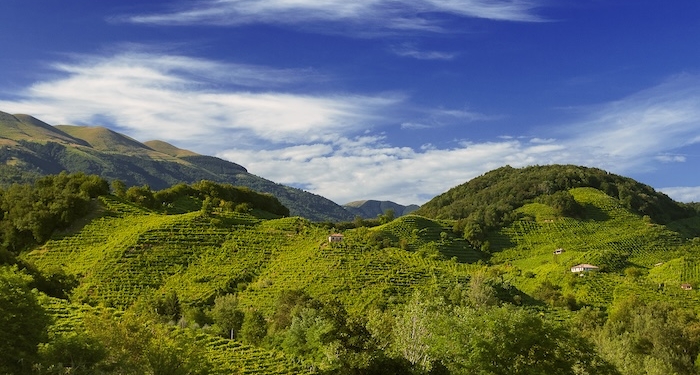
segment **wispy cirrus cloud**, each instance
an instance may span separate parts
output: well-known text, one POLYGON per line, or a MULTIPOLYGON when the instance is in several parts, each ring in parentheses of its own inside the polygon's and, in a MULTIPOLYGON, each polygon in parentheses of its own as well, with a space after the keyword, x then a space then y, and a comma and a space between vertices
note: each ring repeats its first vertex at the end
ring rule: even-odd
POLYGON ((395 54, 402 57, 408 57, 420 60, 443 60, 447 61, 452 60, 458 55, 455 53, 448 52, 434 51, 422 50, 413 45, 409 44, 402 44, 391 48, 391 51, 395 54))
POLYGON ((540 2, 532 0, 358 0, 352 1, 334 0, 201 0, 188 3, 180 3, 171 8, 159 13, 122 16, 114 19, 136 23, 166 25, 186 25, 205 24, 225 26, 235 26, 254 23, 305 25, 316 22, 350 23, 365 28, 402 30, 445 31, 436 21, 421 16, 430 13, 440 13, 457 17, 477 18, 504 21, 532 22, 543 21, 534 11, 541 6, 540 2))
POLYGON ((83 56, 74 62, 52 65, 57 78, 36 83, 20 93, 18 100, 0 101, 0 107, 17 112, 29 113, 53 123, 71 123, 112 126, 128 132, 138 139, 157 137, 185 143, 200 150, 208 149, 203 144, 226 144, 231 142, 259 140, 275 143, 289 143, 331 139, 339 134, 363 129, 378 120, 380 109, 390 107, 402 101, 400 97, 391 95, 371 96, 336 93, 310 94, 296 94, 279 88, 310 75, 305 71, 289 70, 219 62, 176 55, 151 54, 125 51, 114 55, 98 57, 83 56))
POLYGON ((619 169, 638 167, 655 159, 666 162, 670 161, 683 162, 680 158, 671 159, 660 156, 689 145, 700 143, 700 76, 689 74, 681 74, 665 81, 656 86, 639 92, 622 99, 590 109, 591 114, 562 129, 559 134, 574 140, 571 147, 588 150, 590 164, 615 167, 619 169))

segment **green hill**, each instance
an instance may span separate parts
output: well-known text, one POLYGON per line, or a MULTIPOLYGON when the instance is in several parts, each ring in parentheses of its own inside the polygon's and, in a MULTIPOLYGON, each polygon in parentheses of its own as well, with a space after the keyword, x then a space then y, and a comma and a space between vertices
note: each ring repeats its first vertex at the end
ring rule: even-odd
POLYGON ((27 115, 12 115, 0 112, 0 162, 3 172, 0 176, 0 185, 7 185, 16 182, 30 181, 38 175, 57 174, 62 171, 95 174, 109 180, 121 180, 129 186, 149 185, 152 189, 161 190, 181 182, 188 183, 206 180, 248 187, 254 190, 275 195, 295 215, 302 216, 315 221, 348 221, 353 219, 353 215, 326 198, 294 188, 278 184, 249 173, 243 166, 214 157, 202 155, 180 149, 163 141, 151 141, 142 143, 124 135, 102 127, 75 126, 67 125, 52 126, 27 115))
POLYGON ((373 219, 380 215, 384 214, 388 210, 393 210, 396 217, 399 216, 407 215, 418 209, 419 205, 411 205, 405 206, 389 201, 365 200, 355 201, 344 204, 343 207, 355 216, 359 216, 366 219, 373 219))
POLYGON ((590 187, 598 189, 610 196, 619 199, 623 206, 641 215, 649 215, 655 222, 666 223, 686 217, 693 216, 696 212, 689 207, 675 202, 664 194, 657 192, 652 188, 631 179, 610 173, 600 169, 569 165, 551 165, 547 166, 534 166, 517 169, 507 166, 492 171, 453 188, 424 204, 415 214, 438 218, 460 219, 471 217, 482 222, 484 216, 494 216, 494 218, 486 221, 503 222, 504 215, 543 195, 549 195, 579 187, 590 187))
MULTIPOLYGON (((613 175, 609 183, 619 181, 608 191, 588 186, 518 192, 515 180, 534 182, 551 171, 533 168, 533 176, 513 175, 510 169, 496 171, 478 193, 485 201, 475 208, 501 206, 503 190, 520 197, 498 222, 479 234, 479 247, 474 247, 474 227, 459 216, 436 219, 411 213, 373 227, 313 222, 301 217, 281 217, 258 210, 228 210, 223 203, 205 210, 201 198, 174 199, 169 210, 152 211, 108 194, 95 199, 82 195, 88 214, 19 255, 19 264, 35 275, 35 288, 64 300, 41 295, 39 303, 53 318, 36 358, 61 364, 55 371, 68 371, 60 353, 95 353, 93 348, 110 348, 99 366, 123 363, 146 368, 165 368, 170 364, 201 369, 189 373, 308 374, 351 373, 374 374, 455 374, 480 372, 491 364, 518 358, 538 373, 622 374, 657 373, 695 374, 698 355, 697 329, 700 325, 700 244, 697 213, 627 179, 613 175), (574 265, 594 265, 595 271, 575 272, 574 265), (611 190, 628 192, 611 196, 611 190)), ((570 166, 555 166, 552 171, 571 170, 561 181, 538 181, 543 185, 573 184, 572 176, 589 183, 601 172, 570 166)), ((5 214, 0 224, 26 228, 24 221, 5 214)), ((73 189, 68 175, 55 178, 73 189)), ((76 176, 77 181, 93 181, 92 177, 76 176)), ((0 267, 0 277, 7 277, 7 267, 0 267)), ((495 373, 513 373, 511 367, 495 373)), ((21 197, 22 188, 11 192, 21 197)))

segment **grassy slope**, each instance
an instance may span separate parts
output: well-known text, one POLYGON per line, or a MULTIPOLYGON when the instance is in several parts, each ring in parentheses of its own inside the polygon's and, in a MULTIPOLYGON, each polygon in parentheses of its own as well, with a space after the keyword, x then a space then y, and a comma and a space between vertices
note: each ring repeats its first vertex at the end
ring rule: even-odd
MULTIPOLYGON (((41 267, 61 266, 83 278, 74 295, 79 299, 123 307, 132 304, 141 292, 175 290, 183 302, 197 305, 211 302, 216 295, 237 291, 243 305, 271 312, 282 290, 303 289, 318 297, 339 299, 351 311, 359 313, 369 306, 401 301, 414 287, 436 284, 469 277, 469 263, 487 259, 487 255, 472 249, 465 241, 454 236, 448 222, 440 222, 414 215, 405 216, 379 227, 346 231, 346 240, 340 245, 326 243, 328 231, 301 218, 263 220, 247 215, 207 218, 197 212, 175 215, 153 214, 105 197, 105 215, 92 221, 77 233, 50 241, 27 256, 41 267), (378 250, 367 238, 370 233, 392 247, 378 250)), ((662 299, 675 298, 682 282, 700 286, 700 262, 696 261, 700 246, 661 225, 651 224, 622 207, 618 201, 593 188, 576 188, 570 192, 585 208, 584 219, 555 217, 549 207, 534 202, 518 209, 524 217, 489 237, 492 255, 490 262, 502 270, 512 283, 529 293, 545 280, 562 286, 565 292, 574 294, 580 302, 601 306, 608 305, 618 295, 636 293, 662 299), (602 266, 602 272, 585 277, 574 277, 569 269, 580 262, 602 266), (638 267, 643 275, 637 277, 627 276, 624 269, 638 267), (560 256, 552 253, 558 247, 565 250, 560 256)), ((694 300, 696 291, 681 293, 683 300, 694 300)))
POLYGON ((437 257, 393 248, 379 250, 369 245, 357 231, 348 231, 346 241, 340 245, 327 244, 328 231, 297 217, 272 220, 260 220, 248 215, 208 218, 197 212, 175 215, 152 214, 105 197, 103 203, 106 215, 92 221, 76 233, 52 240, 26 256, 40 267, 62 266, 70 273, 81 276, 81 284, 75 291, 76 299, 120 307, 129 306, 142 292, 176 290, 183 303, 198 305, 211 302, 216 295, 238 291, 242 304, 270 312, 282 290, 303 289, 320 298, 338 298, 354 312, 360 312, 369 305, 386 303, 408 295, 414 286, 467 277, 468 266, 455 262, 436 259, 454 257, 464 261, 480 259, 480 254, 470 249, 463 240, 439 235, 447 228, 431 220, 408 216, 371 231, 405 239, 411 251, 426 247, 444 250, 445 255, 437 257))
POLYGON ((683 304, 698 302, 697 291, 680 291, 680 283, 690 282, 696 284, 700 281, 700 272, 696 272, 694 259, 700 248, 684 241, 678 233, 669 230, 664 226, 651 224, 622 207, 618 201, 593 188, 578 188, 571 191, 577 201, 585 206, 585 216, 582 220, 554 217, 550 208, 540 204, 529 204, 518 210, 529 218, 519 220, 489 237, 494 254, 491 262, 503 265, 514 284, 527 292, 532 292, 542 282, 546 280, 562 287, 565 293, 572 293, 581 302, 603 307, 610 304, 614 299, 634 294, 645 298, 673 301, 683 304), (589 263, 603 267, 603 272, 579 277, 572 274, 569 268, 580 263, 589 263), (640 268, 642 276, 636 277, 626 275, 625 270, 631 267, 640 268), (554 255, 553 250, 563 248, 564 254, 554 255), (524 277, 527 271, 534 273, 534 277, 524 277))
MULTIPOLYGON (((459 262, 473 262, 485 259, 486 254, 475 251, 450 231, 450 221, 440 222, 411 214, 379 227, 348 230, 341 245, 327 243, 328 231, 301 218, 263 219, 249 215, 206 217, 197 212, 173 215, 154 214, 110 198, 102 198, 103 215, 77 230, 56 238, 25 256, 41 267, 62 266, 70 273, 82 276, 81 284, 75 291, 75 299, 109 306, 124 307, 134 302, 140 293, 176 291, 181 301, 189 306, 210 303, 216 295, 238 292, 240 304, 270 314, 282 290, 301 289, 320 299, 336 299, 343 303, 351 314, 361 314, 373 307, 403 303, 415 288, 442 286, 467 282, 470 274, 481 267, 459 262), (403 246, 378 249, 372 244, 372 237, 403 246)), ((576 200, 586 208, 582 219, 556 217, 551 208, 535 202, 519 208, 522 218, 490 236, 492 273, 527 293, 533 293, 544 280, 560 286, 564 294, 573 294, 580 303, 606 308, 616 299, 634 295, 650 300, 665 300, 685 306, 700 306, 697 291, 682 291, 679 284, 687 281, 700 287, 700 244, 662 226, 649 223, 639 216, 623 208, 619 201, 591 187, 570 190, 576 200), (601 265, 601 272, 580 277, 571 274, 569 267, 583 262, 601 265), (643 270, 636 276, 624 273, 629 266, 643 270), (551 253, 558 248, 565 249, 561 256, 551 253)), ((299 369, 279 354, 203 335, 198 339, 208 348, 221 374, 245 369, 249 373, 294 373, 299 369)), ((64 303, 55 309, 58 325, 69 326, 70 311, 81 311, 87 308, 64 303)))
POLYGON ((11 115, 0 111, 0 138, 5 138, 12 141, 24 140, 41 142, 52 141, 61 143, 85 145, 85 142, 75 138, 64 132, 31 116, 18 114, 19 115, 11 115))

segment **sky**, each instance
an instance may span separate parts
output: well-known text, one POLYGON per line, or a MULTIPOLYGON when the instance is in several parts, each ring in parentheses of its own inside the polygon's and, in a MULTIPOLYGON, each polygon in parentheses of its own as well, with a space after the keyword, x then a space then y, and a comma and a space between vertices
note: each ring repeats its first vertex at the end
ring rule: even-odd
POLYGON ((501 166, 573 164, 595 167, 636 179, 680 201, 700 201, 700 1, 608 0, 111 0, 1 0, 0 9, 0 112, 29 114, 51 124, 105 126, 141 141, 159 139, 186 149, 236 162, 256 175, 327 197, 339 204, 366 199, 389 200, 402 204, 421 204, 455 186, 501 166))

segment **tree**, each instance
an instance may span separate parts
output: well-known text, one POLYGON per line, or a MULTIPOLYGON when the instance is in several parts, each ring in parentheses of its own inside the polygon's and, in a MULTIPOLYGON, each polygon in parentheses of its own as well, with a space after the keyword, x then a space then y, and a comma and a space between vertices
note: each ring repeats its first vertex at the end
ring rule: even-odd
POLYGON ((380 224, 385 224, 390 222, 394 220, 395 218, 395 213, 393 209, 386 209, 383 214, 379 215, 378 219, 380 224))
POLYGON ((501 307, 475 309, 467 307, 458 307, 453 310, 441 313, 432 322, 432 332, 427 341, 430 347, 430 354, 443 363, 452 374, 515 374, 568 374, 572 375, 593 374, 617 374, 615 368, 596 355, 592 344, 560 325, 546 321, 534 313, 508 305, 501 307))
POLYGON ((700 321, 693 311, 677 308, 662 302, 645 303, 633 296, 617 303, 613 308, 605 324, 598 337, 599 348, 603 356, 622 369, 628 374, 696 374, 697 359, 700 354, 700 321))
POLYGON ((125 197, 127 188, 125 183, 120 180, 116 179, 112 181, 111 186, 113 193, 118 197, 123 198, 125 197))
POLYGON ((238 300, 236 296, 232 294, 227 294, 216 298, 211 313, 215 324, 221 328, 231 340, 235 338, 236 334, 240 329, 243 322, 244 315, 238 308, 238 300))
POLYGON ((31 277, 18 271, 16 267, 0 267, 0 328, 0 374, 8 373, 13 374, 25 373, 37 358, 38 344, 47 340, 46 329, 49 323, 49 318, 39 303, 35 294, 29 286, 32 281, 31 277))
POLYGON ((194 332, 186 330, 172 330, 166 326, 129 312, 118 318, 106 312, 99 316, 87 316, 84 321, 89 335, 106 349, 106 356, 99 366, 105 373, 122 374, 183 375, 202 375, 210 373, 210 364, 205 354, 205 349, 197 345, 194 332))
POLYGON ((491 285, 485 273, 486 272, 477 272, 471 276, 469 283, 469 289, 467 293, 468 298, 471 305, 477 308, 496 305, 498 300, 495 288, 491 285))
POLYGON ((100 373, 99 367, 101 366, 103 360, 107 358, 107 351, 105 347, 93 337, 83 332, 77 333, 67 333, 58 335, 52 338, 50 342, 41 346, 40 351, 42 362, 41 368, 48 373, 83 374, 89 374, 100 373))
POLYGON ((240 330, 240 338, 245 342, 252 345, 259 345, 267 334, 267 323, 262 313, 256 310, 248 310, 245 314, 240 330))
POLYGON ((396 319, 394 330, 394 349, 404 358, 413 365, 425 371, 431 371, 434 360, 434 356, 430 349, 429 337, 431 336, 431 323, 434 316, 434 306, 430 306, 432 301, 420 292, 416 292, 403 311, 396 319))

